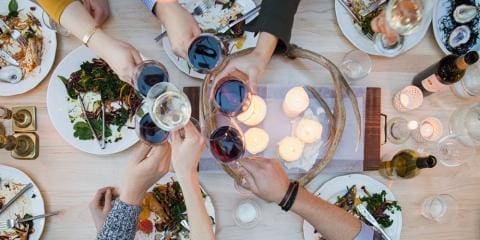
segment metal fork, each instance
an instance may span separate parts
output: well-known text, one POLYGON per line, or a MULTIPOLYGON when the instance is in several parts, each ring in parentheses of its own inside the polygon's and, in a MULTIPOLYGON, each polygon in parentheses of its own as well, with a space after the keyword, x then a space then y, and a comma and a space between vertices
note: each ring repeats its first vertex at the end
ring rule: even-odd
POLYGON ((26 47, 28 43, 26 39, 23 37, 19 31, 15 29, 11 29, 3 20, 0 20, 0 24, 1 24, 9 31, 12 38, 23 46, 26 47))
POLYGON ((37 219, 44 218, 60 214, 62 212, 60 211, 56 211, 49 213, 23 219, 8 219, 4 222, 0 222, 0 230, 7 230, 13 228, 19 224, 20 223, 22 223, 35 220, 37 219))

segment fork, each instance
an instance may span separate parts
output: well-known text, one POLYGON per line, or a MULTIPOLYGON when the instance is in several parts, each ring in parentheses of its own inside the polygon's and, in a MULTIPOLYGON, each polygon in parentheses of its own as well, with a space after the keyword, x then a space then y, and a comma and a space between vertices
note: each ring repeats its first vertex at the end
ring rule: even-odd
POLYGON ((35 220, 37 219, 44 218, 60 214, 62 212, 60 211, 56 211, 49 213, 23 219, 8 219, 4 222, 0 222, 0 230, 7 230, 13 228, 19 224, 20 223, 22 223, 35 220))
POLYGON ((14 29, 12 29, 2 20, 0 20, 0 24, 4 26, 11 34, 10 34, 12 38, 23 46, 26 47, 28 42, 27 41, 21 34, 18 30, 14 29))

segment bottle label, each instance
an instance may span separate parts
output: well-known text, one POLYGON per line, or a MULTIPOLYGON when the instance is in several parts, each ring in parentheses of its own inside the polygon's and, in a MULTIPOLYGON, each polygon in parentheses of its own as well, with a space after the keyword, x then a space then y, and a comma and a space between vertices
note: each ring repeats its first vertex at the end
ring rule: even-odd
POLYGON ((441 92, 447 90, 448 90, 449 86, 441 83, 436 74, 433 74, 431 75, 422 81, 422 85, 427 91, 435 93, 437 92, 441 92))

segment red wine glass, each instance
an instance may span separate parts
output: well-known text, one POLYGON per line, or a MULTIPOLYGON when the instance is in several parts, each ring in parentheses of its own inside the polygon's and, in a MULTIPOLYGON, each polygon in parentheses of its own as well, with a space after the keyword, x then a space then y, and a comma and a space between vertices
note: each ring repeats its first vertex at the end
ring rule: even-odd
POLYGON ((145 97, 147 96, 151 88, 157 84, 163 82, 169 82, 169 77, 168 72, 164 65, 154 60, 146 60, 139 64, 136 68, 132 82, 133 87, 142 95, 145 97))
POLYGON ((247 82, 248 76, 240 72, 237 71, 217 81, 212 89, 210 96, 210 100, 214 103, 215 108, 219 110, 223 115, 230 117, 234 117, 243 112, 247 110, 250 105, 253 91, 250 87, 247 82))

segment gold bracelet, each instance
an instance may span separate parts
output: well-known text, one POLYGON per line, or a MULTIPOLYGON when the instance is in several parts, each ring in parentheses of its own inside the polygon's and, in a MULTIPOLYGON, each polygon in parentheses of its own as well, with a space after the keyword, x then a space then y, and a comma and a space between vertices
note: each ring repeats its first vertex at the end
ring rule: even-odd
POLYGON ((98 27, 94 27, 90 30, 83 36, 82 41, 84 44, 84 45, 88 46, 88 44, 93 35, 95 34, 98 29, 98 27))

